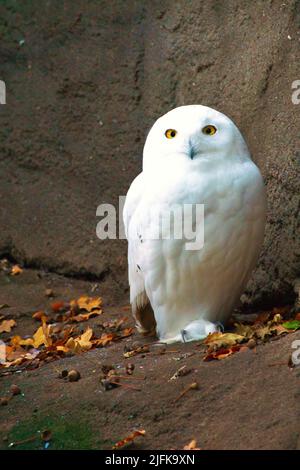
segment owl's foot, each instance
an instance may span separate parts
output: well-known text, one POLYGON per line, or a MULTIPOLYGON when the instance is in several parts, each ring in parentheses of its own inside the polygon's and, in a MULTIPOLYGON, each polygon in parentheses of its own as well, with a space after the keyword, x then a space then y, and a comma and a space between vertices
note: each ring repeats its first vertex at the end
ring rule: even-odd
POLYGON ((216 332, 224 331, 224 328, 222 324, 218 322, 217 323, 213 323, 203 319, 199 319, 188 324, 185 328, 181 330, 179 334, 169 338, 160 338, 160 341, 167 344, 171 344, 177 342, 185 342, 183 343, 199 340, 206 338, 210 334, 216 332))

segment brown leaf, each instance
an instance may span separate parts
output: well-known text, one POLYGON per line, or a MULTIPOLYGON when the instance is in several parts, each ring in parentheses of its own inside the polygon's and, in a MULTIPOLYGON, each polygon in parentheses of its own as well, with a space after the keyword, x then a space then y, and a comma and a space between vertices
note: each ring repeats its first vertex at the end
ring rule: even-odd
POLYGON ((33 312, 32 318, 39 321, 46 321, 47 319, 47 318, 46 314, 42 311, 38 311, 34 313, 33 312))
POLYGON ((127 351, 123 353, 123 355, 125 358, 129 358, 134 356, 138 354, 148 353, 149 351, 149 347, 148 345, 144 345, 130 351, 127 351))
POLYGON ((17 324, 15 320, 11 319, 12 320, 3 320, 0 325, 0 333, 6 332, 10 332, 13 327, 17 324))
POLYGON ((124 338, 132 335, 134 330, 132 329, 134 328, 126 328, 123 330, 122 331, 119 336, 120 338, 124 338))
POLYGON ((204 341, 205 344, 209 345, 209 348, 212 349, 226 347, 224 348, 229 347, 241 342, 245 339, 244 336, 238 334, 232 333, 228 333, 214 332, 216 333, 209 334, 205 340, 204 341))
POLYGON ((205 355, 203 359, 205 361, 216 360, 214 359, 220 360, 224 359, 229 356, 237 352, 241 349, 241 346, 240 345, 236 345, 229 348, 223 348, 216 351, 211 352, 205 355))
POLYGON ((243 336, 247 339, 251 339, 254 335, 254 329, 253 327, 249 325, 245 325, 240 323, 235 323, 235 333, 239 335, 243 336))
POLYGON ((192 369, 186 367, 188 366, 185 365, 181 367, 180 367, 169 380, 170 381, 174 380, 180 377, 188 375, 191 371, 192 373, 192 369))
POLYGON ((98 339, 93 340, 93 344, 97 347, 103 347, 107 345, 111 342, 118 338, 117 334, 115 333, 104 333, 106 334, 102 334, 100 338, 98 339))
POLYGON ((270 316, 270 312, 261 312, 257 317, 254 323, 255 324, 268 322, 266 321, 268 320, 270 316))
POLYGON ((71 321, 80 322, 86 321, 90 318, 94 317, 98 315, 100 315, 104 312, 100 309, 96 309, 86 314, 79 314, 74 316, 70 318, 71 321))
POLYGON ((61 301, 56 301, 58 302, 53 302, 51 305, 52 310, 55 312, 59 312, 66 309, 67 308, 67 304, 65 302, 61 301))
POLYGON ((112 448, 114 451, 114 449, 118 449, 133 442, 136 438, 140 436, 144 436, 146 434, 145 430, 139 430, 135 431, 125 438, 117 442, 112 448))
POLYGON ((5 304, 0 304, 0 310, 5 308, 9 308, 10 306, 8 304, 4 303, 5 304))

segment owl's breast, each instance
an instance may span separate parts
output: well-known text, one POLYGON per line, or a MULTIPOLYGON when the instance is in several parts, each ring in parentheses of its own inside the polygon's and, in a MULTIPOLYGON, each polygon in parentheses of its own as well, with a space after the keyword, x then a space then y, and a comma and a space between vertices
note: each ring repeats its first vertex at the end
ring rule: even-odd
MULTIPOLYGON (((160 198, 154 201, 155 214, 161 214, 186 204, 195 204, 204 205, 204 219, 194 219, 189 236, 192 234, 196 241, 199 232, 203 230, 203 244, 198 249, 187 249, 187 243, 194 240, 187 237, 183 226, 183 236, 176 238, 171 232, 170 236, 146 239, 143 249, 142 267, 144 272, 146 290, 151 302, 154 306, 163 305, 169 310, 185 310, 193 320, 197 309, 202 308, 213 319, 220 319, 228 310, 240 294, 256 261, 263 237, 265 218, 265 194, 261 176, 256 166, 251 161, 246 165, 213 174, 189 176, 186 184, 180 182, 177 193, 172 184, 166 184, 160 198)), ((147 217, 148 226, 158 225, 157 218, 147 217)), ((152 206, 150 202, 147 207, 143 206, 143 217, 152 206)))

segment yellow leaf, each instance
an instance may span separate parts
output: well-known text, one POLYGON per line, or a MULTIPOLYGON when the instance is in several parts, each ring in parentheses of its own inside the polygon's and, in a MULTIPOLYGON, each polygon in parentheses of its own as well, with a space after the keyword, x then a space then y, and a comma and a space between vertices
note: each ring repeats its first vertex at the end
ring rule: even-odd
POLYGON ((77 340, 79 345, 84 349, 90 349, 92 345, 92 343, 90 342, 90 338, 91 340, 93 334, 93 330, 90 328, 88 328, 77 340))
POLYGON ((267 323, 271 325, 274 324, 278 324, 282 322, 283 320, 283 318, 280 313, 276 313, 273 318, 270 322, 267 323))
POLYGON ((21 274, 23 271, 22 267, 21 269, 20 266, 16 265, 14 265, 11 270, 11 273, 9 273, 13 276, 15 276, 21 274))
POLYGON ((201 449, 197 447, 197 443, 195 439, 193 439, 190 443, 184 446, 183 450, 199 450, 201 449))
POLYGON ((49 326, 44 323, 41 327, 40 326, 33 336, 33 344, 34 348, 38 348, 39 346, 44 345, 47 347, 51 345, 52 341, 49 335, 49 326))
POLYGON ((83 350, 87 350, 91 349, 92 345, 91 339, 93 334, 93 330, 89 327, 80 337, 74 338, 73 337, 69 338, 65 345, 66 348, 71 351, 75 353, 80 352, 83 350))
POLYGON ((6 332, 10 332, 13 327, 17 324, 15 320, 3 320, 0 325, 0 333, 6 332))
POLYGON ((74 306, 74 302, 76 303, 79 308, 84 310, 90 313, 93 309, 100 308, 102 304, 102 300, 100 296, 96 298, 86 296, 82 296, 76 301, 72 301, 70 306, 74 306))
POLYGON ((12 346, 17 348, 19 346, 33 346, 33 338, 23 339, 19 336, 13 336, 10 341, 10 342, 12 346))
POLYGON ((60 345, 61 346, 57 346, 56 349, 59 351, 63 351, 65 353, 69 352, 70 349, 68 347, 60 345))

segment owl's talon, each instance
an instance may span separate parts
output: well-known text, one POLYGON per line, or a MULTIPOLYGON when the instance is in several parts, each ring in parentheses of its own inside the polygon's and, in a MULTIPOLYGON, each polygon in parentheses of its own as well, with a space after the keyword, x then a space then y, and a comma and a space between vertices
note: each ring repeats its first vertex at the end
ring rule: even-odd
POLYGON ((218 322, 215 323, 216 327, 217 327, 217 331, 223 333, 224 333, 225 329, 223 324, 222 323, 218 321, 218 322))
POLYGON ((185 334, 186 336, 186 329, 185 331, 184 329, 180 331, 183 343, 186 343, 185 334))

